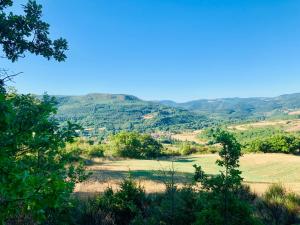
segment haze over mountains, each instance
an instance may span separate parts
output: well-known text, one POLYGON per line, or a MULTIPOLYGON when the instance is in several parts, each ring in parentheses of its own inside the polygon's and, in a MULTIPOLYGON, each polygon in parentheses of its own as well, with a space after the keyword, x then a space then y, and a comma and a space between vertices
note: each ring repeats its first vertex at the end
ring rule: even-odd
MULTIPOLYGON (((225 98, 209 100, 205 99, 198 100, 182 103, 178 103, 171 101, 145 101, 131 95, 119 94, 105 94, 96 93, 80 96, 56 96, 58 103, 58 113, 57 117, 62 121, 70 120, 80 124, 84 127, 92 127, 96 129, 109 130, 107 131, 130 130, 148 131, 151 130, 167 130, 198 129, 218 123, 219 120, 226 121, 261 120, 268 118, 279 118, 291 116, 289 112, 295 110, 300 109, 300 93, 283 95, 271 98, 262 97, 248 98, 225 98)), ((293 115, 294 117, 299 115, 293 115)))

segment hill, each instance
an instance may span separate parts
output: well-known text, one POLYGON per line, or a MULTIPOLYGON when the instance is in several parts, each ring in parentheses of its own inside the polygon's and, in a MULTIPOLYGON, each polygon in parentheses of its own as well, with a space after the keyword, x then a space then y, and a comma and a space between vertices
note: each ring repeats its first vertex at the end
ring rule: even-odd
POLYGON ((210 99, 212 100, 204 99, 196 100, 183 103, 177 103, 172 101, 164 100, 159 103, 169 106, 182 108, 191 111, 207 115, 214 118, 234 120, 258 119, 262 119, 279 117, 283 117, 288 115, 290 111, 296 110, 300 108, 300 93, 293 94, 289 94, 283 95, 276 97, 271 97, 237 98, 230 98, 210 99))
POLYGON ((180 108, 176 108, 149 101, 144 101, 134 96, 117 94, 87 94, 89 95, 77 96, 55 96, 58 102, 58 111, 57 118, 62 122, 69 120, 77 123, 81 125, 85 128, 89 128, 95 132, 101 131, 116 132, 120 130, 128 130, 149 131, 158 130, 173 131, 185 129, 200 129, 214 122, 203 115, 180 108))
POLYGON ((95 132, 101 131, 116 132, 122 130, 152 131, 156 130, 165 131, 180 131, 188 129, 198 129, 215 124, 218 121, 237 122, 251 120, 263 120, 271 118, 283 119, 288 118, 299 118, 300 114, 300 94, 287 94, 272 98, 261 97, 249 98, 224 98, 208 100, 209 99, 203 99, 181 103, 167 100, 161 101, 145 101, 131 95, 117 94, 100 94, 97 93, 79 96, 56 96, 58 103, 58 112, 57 117, 62 122, 69 120, 77 123, 95 132))

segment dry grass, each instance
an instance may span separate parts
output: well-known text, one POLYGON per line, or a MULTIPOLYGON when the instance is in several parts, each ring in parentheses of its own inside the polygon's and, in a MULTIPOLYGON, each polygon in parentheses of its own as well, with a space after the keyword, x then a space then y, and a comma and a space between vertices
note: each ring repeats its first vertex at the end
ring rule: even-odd
POLYGON ((290 115, 300 115, 300 110, 296 110, 298 111, 293 111, 287 113, 290 115))
POLYGON ((152 119, 157 115, 153 114, 147 114, 143 116, 143 119, 149 120, 147 119, 152 119))
MULTIPOLYGON (((232 125, 227 128, 231 130, 245 131, 254 128, 275 127, 283 130, 289 132, 295 132, 300 131, 300 119, 292 119, 290 120, 286 120, 262 121, 258 122, 235 125, 232 125)), ((197 130, 195 131, 188 132, 184 132, 177 134, 172 134, 171 137, 176 140, 183 141, 187 141, 194 142, 200 144, 206 144, 208 140, 202 140, 198 138, 198 135, 204 130, 197 130)))
POLYGON ((201 140, 197 137, 203 130, 195 130, 197 131, 185 132, 171 135, 172 138, 176 140, 182 141, 186 141, 195 142, 201 144, 206 144, 206 142, 201 140))
POLYGON ((263 121, 252 123, 243 124, 239 125, 233 125, 228 127, 229 129, 233 129, 243 131, 247 130, 251 128, 259 128, 263 127, 278 126, 286 125, 289 122, 286 120, 279 120, 275 121, 263 121))
MULTIPOLYGON (((110 160, 94 159, 94 164, 86 168, 94 173, 87 181, 76 186, 76 192, 88 194, 101 192, 109 186, 116 188, 122 179, 130 174, 144 186, 146 191, 150 193, 164 190, 164 183, 170 179, 168 173, 172 168, 172 162, 169 160, 116 160, 114 161, 110 160)), ((281 154, 246 154, 241 159, 241 169, 246 182, 255 192, 260 193, 264 192, 270 183, 276 183, 280 182, 284 184, 293 191, 300 193, 300 178, 299 174, 300 168, 300 156, 281 154)), ((214 174, 220 170, 214 163, 218 156, 214 154, 208 154, 206 155, 194 155, 186 157, 176 157, 173 164, 176 171, 175 181, 180 185, 190 182, 194 172, 192 165, 197 164, 201 165, 207 173, 214 174)))
POLYGON ((288 132, 293 132, 300 131, 300 119, 292 119, 290 120, 282 120, 266 121, 262 121, 253 123, 249 123, 237 125, 233 125, 228 127, 229 129, 243 131, 248 130, 252 128, 274 127, 275 127, 279 128, 288 132))

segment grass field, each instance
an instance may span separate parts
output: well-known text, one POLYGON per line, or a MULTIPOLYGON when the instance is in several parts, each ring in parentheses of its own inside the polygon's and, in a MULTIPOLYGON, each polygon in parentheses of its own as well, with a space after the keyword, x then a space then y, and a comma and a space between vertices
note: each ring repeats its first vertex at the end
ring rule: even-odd
POLYGON ((300 131, 300 119, 293 119, 289 120, 269 120, 251 123, 247 123, 243 124, 229 126, 228 128, 230 129, 234 129, 239 131, 243 131, 248 130, 252 128, 257 128, 272 127, 281 129, 288 132, 295 132, 300 131))
MULTIPOLYGON (((122 178, 128 176, 129 174, 140 182, 145 188, 147 192, 161 192, 164 188, 164 182, 170 180, 170 171, 172 168, 172 160, 112 160, 94 159, 93 162, 87 169, 93 173, 89 179, 83 183, 77 185, 75 191, 82 194, 90 194, 103 191, 106 187, 110 186, 116 188, 122 178)), ((280 182, 286 185, 290 189, 300 194, 300 156, 289 155, 285 154, 246 154, 241 159, 241 169, 246 182, 256 193, 263 193, 270 184, 280 182)), ((180 157, 174 158, 173 167, 176 171, 175 180, 179 185, 190 182, 194 172, 193 165, 198 164, 202 166, 206 172, 212 174, 217 173, 219 169, 214 163, 218 156, 214 154, 208 154, 206 155, 195 155, 184 157, 180 157)))
POLYGON ((197 130, 195 131, 188 132, 184 132, 177 134, 170 135, 172 136, 170 137, 176 140, 182 141, 186 141, 195 142, 199 144, 204 144, 207 142, 205 141, 200 140, 197 136, 203 131, 201 130, 197 130))
MULTIPOLYGON (((291 119, 289 120, 268 120, 257 122, 234 125, 232 125, 228 126, 229 131, 244 131, 249 130, 255 128, 275 128, 283 131, 290 132, 299 132, 300 130, 300 119, 291 119)), ((185 141, 195 142, 199 144, 206 144, 208 140, 202 139, 201 140, 198 136, 204 130, 195 130, 197 131, 184 132, 170 135, 174 140, 185 141)), ((300 112, 300 111, 296 111, 297 113, 300 112)))

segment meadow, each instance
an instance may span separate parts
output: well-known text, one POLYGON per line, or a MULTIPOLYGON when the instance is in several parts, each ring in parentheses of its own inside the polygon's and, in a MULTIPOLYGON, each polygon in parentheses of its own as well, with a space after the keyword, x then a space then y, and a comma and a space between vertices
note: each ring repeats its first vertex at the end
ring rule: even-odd
MULTIPOLYGON (((101 192, 108 187, 117 188, 121 180, 125 177, 129 175, 138 180, 148 193, 159 192, 163 191, 165 187, 165 183, 170 181, 172 173, 170 171, 175 170, 174 181, 179 185, 190 183, 194 173, 193 164, 201 165, 207 173, 214 174, 218 172, 219 168, 214 164, 219 155, 215 154, 203 154, 199 155, 193 155, 181 157, 175 157, 172 159, 149 160, 127 159, 114 159, 114 160, 95 158, 91 160, 91 165, 87 166, 87 170, 93 172, 88 180, 76 186, 75 192, 85 195, 89 195, 94 193, 101 192)), ((240 162, 244 183, 249 185, 253 191, 259 194, 264 192, 271 183, 282 183, 289 189, 300 194, 300 178, 299 174, 300 166, 300 157, 295 155, 272 153, 263 154, 262 152, 255 154, 246 154, 241 157, 240 162)))
MULTIPOLYGON (((295 132, 300 131, 300 120, 298 119, 289 119, 287 120, 268 120, 250 123, 244 123, 236 125, 232 125, 228 126, 229 131, 230 130, 243 131, 251 129, 260 128, 265 128, 270 127, 280 129, 284 131, 291 132, 295 132)), ((298 111, 295 111, 293 115, 297 115, 298 111)))

